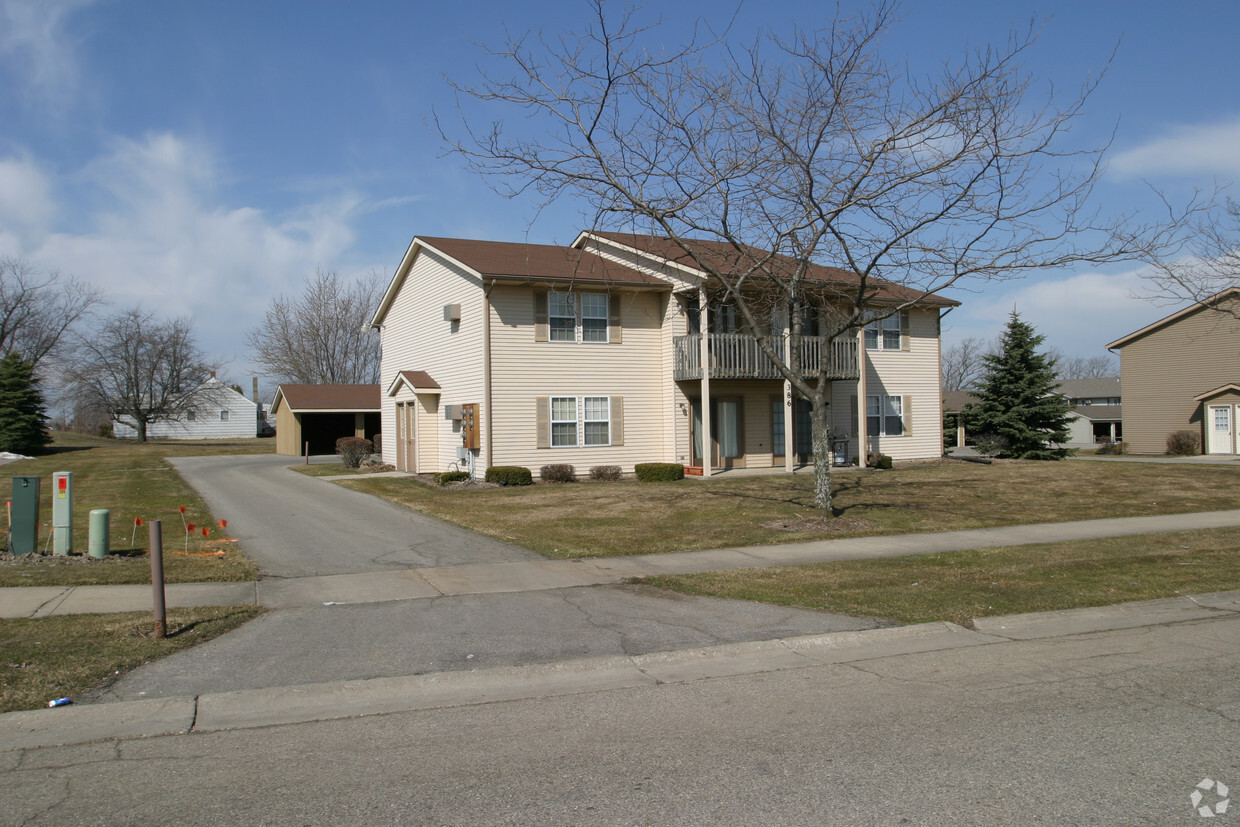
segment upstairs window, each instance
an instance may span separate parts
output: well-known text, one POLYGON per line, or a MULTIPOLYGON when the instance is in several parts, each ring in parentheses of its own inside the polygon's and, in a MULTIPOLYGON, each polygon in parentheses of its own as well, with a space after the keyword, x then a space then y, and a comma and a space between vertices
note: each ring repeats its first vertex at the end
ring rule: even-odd
POLYGON ((888 317, 871 321, 865 326, 865 346, 867 350, 909 350, 908 311, 901 311, 888 317))
POLYGON ((220 421, 228 421, 230 413, 228 410, 220 410, 219 417, 220 421))
POLYGON ((604 293, 546 292, 539 291, 534 293, 535 309, 535 342, 549 342, 621 343, 621 335, 619 315, 609 295, 604 293))

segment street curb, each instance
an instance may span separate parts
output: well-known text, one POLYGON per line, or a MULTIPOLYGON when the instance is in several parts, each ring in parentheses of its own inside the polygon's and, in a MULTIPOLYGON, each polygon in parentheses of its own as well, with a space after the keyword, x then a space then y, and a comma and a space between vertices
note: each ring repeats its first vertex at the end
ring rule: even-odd
POLYGON ((527 666, 343 681, 208 694, 193 698, 165 698, 0 714, 0 752, 117 739, 235 730, 644 687, 855 662, 969 647, 1240 616, 1240 590, 1094 608, 977 619, 972 630, 946 622, 804 636, 622 657, 593 658, 527 666))

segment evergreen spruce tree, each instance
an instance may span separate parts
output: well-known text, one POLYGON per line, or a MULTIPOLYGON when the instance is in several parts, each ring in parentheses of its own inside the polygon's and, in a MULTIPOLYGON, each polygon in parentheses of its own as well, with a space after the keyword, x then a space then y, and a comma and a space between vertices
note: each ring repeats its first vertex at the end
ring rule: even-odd
POLYGON ((1045 339, 1013 311, 1001 339, 999 352, 984 356, 986 374, 979 387, 979 401, 965 408, 966 422, 979 441, 988 436, 997 444, 999 456, 1026 459, 1061 459, 1069 453, 1064 449, 1050 446, 1068 441, 1070 404, 1058 390, 1054 358, 1036 351, 1045 339))
POLYGON ((52 441, 47 425, 44 400, 35 380, 32 366, 14 351, 0 359, 0 452, 12 452, 22 454, 35 454, 52 441))

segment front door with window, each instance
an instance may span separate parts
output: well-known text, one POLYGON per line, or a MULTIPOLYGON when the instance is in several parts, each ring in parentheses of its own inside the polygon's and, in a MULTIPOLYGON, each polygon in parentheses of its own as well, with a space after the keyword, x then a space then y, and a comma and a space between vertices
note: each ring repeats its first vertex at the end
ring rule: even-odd
POLYGON ((1236 453, 1236 441, 1235 406, 1229 405, 1209 405, 1207 411, 1207 453, 1212 454, 1231 454, 1236 453))
POLYGON ((412 472, 416 471, 414 458, 415 454, 414 421, 415 403, 407 403, 401 402, 396 404, 396 465, 398 471, 412 472))
MULTIPOLYGON (((745 466, 742 426, 743 403, 740 397, 720 397, 711 399, 711 424, 710 457, 711 466, 725 468, 745 466)), ((693 465, 703 466, 702 423, 702 410, 700 398, 692 400, 692 429, 693 465)))

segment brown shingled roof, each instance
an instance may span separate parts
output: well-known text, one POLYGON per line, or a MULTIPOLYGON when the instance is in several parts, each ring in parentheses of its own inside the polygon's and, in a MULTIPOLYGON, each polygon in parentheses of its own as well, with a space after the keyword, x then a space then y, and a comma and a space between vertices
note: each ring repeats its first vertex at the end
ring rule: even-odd
MULTIPOLYGON (((701 267, 678 243, 666 237, 614 232, 589 231, 590 234, 676 263, 688 268, 701 272, 701 267)), ((685 239, 703 260, 720 271, 752 267, 752 261, 766 255, 765 251, 744 245, 741 252, 727 242, 699 239, 685 239)), ((868 281, 875 289, 874 298, 903 302, 910 301, 937 306, 957 306, 960 302, 933 294, 926 294, 908 287, 872 278, 868 281)), ((845 286, 858 284, 857 274, 847 270, 810 263, 806 273, 806 279, 845 286)), ((768 265, 777 272, 791 273, 799 263, 790 257, 777 253, 768 265)))
POLYGON ((500 242, 418 236, 417 240, 464 264, 484 276, 552 281, 580 281, 639 285, 668 286, 665 281, 592 253, 569 247, 508 242, 500 242))
POLYGON ((277 387, 276 397, 283 397, 290 410, 297 411, 331 410, 336 411, 379 411, 381 406, 380 384, 282 384, 277 387))

